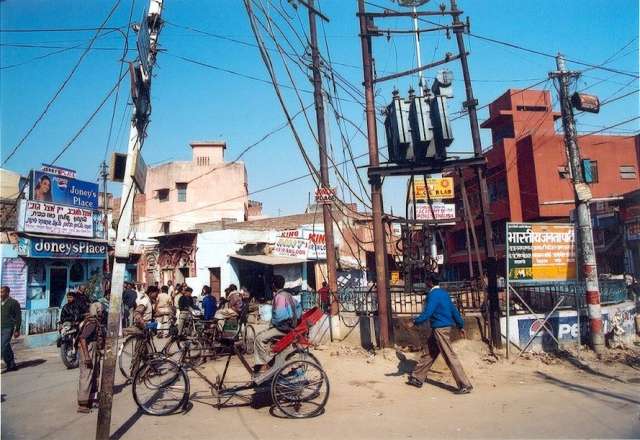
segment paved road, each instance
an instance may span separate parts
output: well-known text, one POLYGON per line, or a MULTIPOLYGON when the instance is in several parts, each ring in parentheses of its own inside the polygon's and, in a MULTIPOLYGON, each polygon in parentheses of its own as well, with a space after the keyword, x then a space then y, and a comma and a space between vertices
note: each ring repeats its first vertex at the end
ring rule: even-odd
MULTIPOLYGON (((273 438, 284 439, 331 438, 335 439, 362 438, 545 438, 572 437, 640 438, 640 375, 637 370, 630 370, 631 383, 606 376, 558 366, 540 368, 525 364, 515 369, 490 367, 474 371, 471 375, 476 387, 472 395, 454 396, 448 388, 451 381, 448 374, 434 374, 435 382, 419 390, 403 385, 402 364, 392 359, 385 360, 378 356, 373 360, 359 354, 341 353, 332 348, 317 353, 326 368, 331 381, 331 394, 325 415, 310 420, 289 420, 273 417, 266 408, 256 410, 249 407, 230 408, 219 411, 213 408, 201 380, 192 378, 192 388, 200 396, 187 413, 164 417, 142 416, 136 410, 129 387, 117 386, 119 393, 115 396, 112 429, 115 438, 148 439, 190 438, 195 439, 273 438)), ((76 414, 77 370, 65 370, 54 349, 19 352, 19 360, 29 359, 20 371, 2 374, 2 439, 88 439, 94 436, 97 411, 88 415, 76 414)), ((207 366, 213 378, 221 365, 207 366)), ((235 373, 239 371, 239 365, 233 365, 235 373)))

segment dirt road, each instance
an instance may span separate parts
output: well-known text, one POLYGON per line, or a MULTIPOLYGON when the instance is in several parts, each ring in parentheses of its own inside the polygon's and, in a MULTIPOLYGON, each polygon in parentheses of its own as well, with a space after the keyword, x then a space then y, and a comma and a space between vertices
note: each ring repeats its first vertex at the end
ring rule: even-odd
MULTIPOLYGON (((195 439, 224 438, 276 439, 427 438, 640 438, 640 369, 617 362, 582 365, 579 369, 568 361, 544 357, 520 361, 514 365, 501 360, 494 363, 477 343, 463 341, 454 345, 461 357, 475 387, 473 394, 460 396, 451 393, 452 380, 445 366, 438 363, 429 383, 421 389, 405 386, 405 372, 412 367, 411 355, 406 359, 391 351, 371 356, 362 350, 339 346, 328 346, 316 352, 328 373, 331 383, 331 393, 325 414, 310 420, 290 420, 273 417, 267 408, 236 407, 218 411, 212 407, 203 382, 192 376, 193 405, 188 412, 165 417, 144 416, 136 411, 129 386, 117 385, 112 424, 113 438, 154 439, 190 438, 195 439)), ((76 414, 77 370, 65 370, 53 348, 18 352, 18 360, 27 364, 18 371, 2 374, 2 439, 88 439, 94 436, 97 411, 88 415, 76 414)), ((220 362, 207 364, 207 370, 213 378, 221 366, 220 362)))

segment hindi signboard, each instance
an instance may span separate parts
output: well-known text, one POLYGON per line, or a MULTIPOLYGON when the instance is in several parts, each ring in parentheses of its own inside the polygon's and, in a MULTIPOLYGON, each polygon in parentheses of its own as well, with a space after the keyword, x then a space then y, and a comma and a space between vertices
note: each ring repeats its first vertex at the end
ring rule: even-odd
MULTIPOLYGON (((431 204, 425 203, 416 203, 416 211, 415 220, 455 220, 456 216, 456 208, 454 203, 449 203, 435 202, 431 204)), ((410 204, 410 210, 413 210, 413 206, 410 204)))
MULTIPOLYGON (((423 201, 445 199, 454 199, 454 180, 452 177, 434 178, 427 178, 425 183, 425 178, 415 177, 413 185, 415 193, 415 197, 416 201, 423 201), (426 190, 428 187, 428 196, 426 190)), ((410 191, 409 196, 413 200, 413 191, 410 191)))
POLYGON ((98 203, 99 189, 98 184, 86 181, 79 180, 58 174, 34 170, 31 174, 31 182, 30 199, 35 201, 50 202, 59 204, 68 205, 91 209, 98 209, 98 203))
POLYGON ((26 295, 27 273, 27 265, 25 259, 19 258, 4 258, 2 261, 2 270, 1 285, 10 287, 10 293, 13 298, 17 300, 22 308, 26 308, 26 295))
POLYGON ((506 223, 506 250, 507 272, 510 281, 564 281, 576 278, 575 235, 575 228, 573 224, 525 223, 506 223))
POLYGON ((322 187, 315 190, 315 200, 317 204, 330 204, 335 200, 336 189, 322 187))
POLYGON ((21 200, 19 205, 17 230, 21 232, 42 233, 56 235, 64 235, 91 238, 94 237, 94 228, 93 211, 90 209, 86 209, 70 206, 66 206, 38 201, 21 200))

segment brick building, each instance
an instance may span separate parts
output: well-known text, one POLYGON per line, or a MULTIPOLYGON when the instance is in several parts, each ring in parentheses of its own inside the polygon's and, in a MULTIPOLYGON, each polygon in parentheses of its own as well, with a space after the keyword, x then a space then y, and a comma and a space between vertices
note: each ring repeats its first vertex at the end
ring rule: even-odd
MULTIPOLYGON (((486 150, 487 164, 487 178, 494 234, 499 263, 499 271, 504 271, 505 222, 536 222, 569 221, 570 212, 574 209, 573 200, 574 196, 567 165, 563 134, 556 132, 554 121, 560 118, 560 113, 553 110, 551 96, 548 91, 510 89, 489 105, 490 117, 482 124, 482 128, 490 129, 492 134, 492 145, 486 150)), ((596 135, 579 136, 578 142, 583 160, 589 160, 593 182, 590 186, 594 198, 621 198, 623 194, 640 188, 638 173, 640 154, 640 136, 596 135)), ((448 230, 446 236, 448 255, 447 269, 453 278, 466 278, 468 274, 468 258, 465 225, 461 223, 448 230)), ((480 215, 480 196, 474 170, 467 170, 463 175, 469 197, 469 201, 479 242, 481 256, 484 260, 484 236, 480 215)), ((458 209, 462 218, 462 200, 457 200, 458 209)), ((457 196, 462 179, 457 178, 457 196)))

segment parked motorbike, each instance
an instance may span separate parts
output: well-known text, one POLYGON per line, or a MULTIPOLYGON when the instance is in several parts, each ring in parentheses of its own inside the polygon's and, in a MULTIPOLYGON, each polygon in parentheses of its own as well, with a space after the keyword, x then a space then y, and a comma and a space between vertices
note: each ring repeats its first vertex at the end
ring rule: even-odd
POLYGON ((73 369, 79 367, 79 355, 77 348, 76 340, 79 335, 79 324, 67 321, 59 324, 59 337, 57 341, 57 345, 60 350, 60 354, 63 364, 69 369, 73 369))

